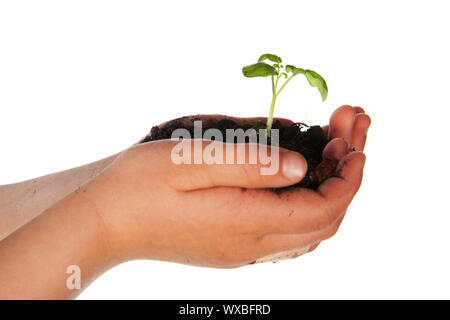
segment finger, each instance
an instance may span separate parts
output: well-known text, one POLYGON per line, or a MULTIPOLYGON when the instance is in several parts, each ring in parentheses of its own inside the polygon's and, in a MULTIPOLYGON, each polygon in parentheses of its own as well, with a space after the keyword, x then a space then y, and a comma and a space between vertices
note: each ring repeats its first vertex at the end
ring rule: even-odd
POLYGON ((361 107, 359 106, 355 106, 354 109, 356 114, 363 113, 365 113, 365 110, 361 107))
POLYGON ((283 234, 288 234, 310 232, 321 230, 327 227, 339 218, 345 210, 339 207, 337 207, 335 203, 324 201, 324 197, 317 192, 313 190, 302 188, 294 188, 280 193, 265 189, 247 189, 243 190, 239 189, 232 190, 225 188, 224 195, 226 194, 228 199, 232 198, 233 203, 239 203, 239 217, 246 220, 246 227, 260 236, 277 233, 283 234))
MULTIPOLYGON (((365 113, 365 111, 362 107, 356 106, 354 107, 353 107, 355 112, 355 116, 356 115, 360 113, 365 113)), ((326 137, 329 137, 329 125, 324 125, 322 128, 326 137)))
POLYGON ((231 204, 239 204, 238 207, 233 206, 229 213, 233 221, 237 223, 236 227, 243 229, 258 236, 262 236, 270 234, 288 234, 314 232, 324 229, 331 225, 345 213, 346 206, 340 202, 333 199, 329 200, 317 192, 313 190, 302 188, 295 188, 279 193, 266 189, 247 189, 239 188, 217 187, 218 188, 203 189, 199 192, 194 192, 190 193, 190 199, 200 199, 199 203, 209 203, 213 200, 220 208, 223 204, 224 208, 231 204))
POLYGON ((362 151, 364 148, 368 130, 370 126, 371 122, 371 121, 370 117, 366 114, 362 113, 358 113, 356 117, 352 131, 352 150, 362 151))
POLYGON ((344 105, 336 110, 332 115, 330 119, 329 140, 338 137, 345 139, 350 146, 352 142, 352 130, 355 119, 355 109, 348 105, 344 105))
POLYGON ((323 196, 323 197, 326 202, 333 203, 338 207, 345 209, 350 203, 360 186, 362 180, 364 164, 365 164, 365 155, 361 152, 355 151, 348 154, 341 159, 336 170, 336 177, 329 178, 318 187, 318 193, 323 196))
POLYGON ((336 234, 343 219, 343 216, 336 221, 332 224, 326 228, 319 231, 303 234, 272 234, 262 237, 260 241, 261 250, 264 255, 274 254, 273 253, 285 251, 292 250, 296 248, 301 248, 307 246, 311 248, 307 251, 311 251, 313 246, 317 247, 320 242, 330 238, 336 234))
POLYGON ((217 141, 194 140, 186 139, 179 142, 166 143, 166 156, 162 158, 162 165, 167 166, 168 184, 180 191, 184 191, 223 186, 250 188, 275 188, 287 186, 297 183, 303 178, 307 170, 307 163, 303 156, 298 153, 284 149, 254 143, 242 144, 230 144, 217 141))
POLYGON ((323 151, 322 156, 324 159, 334 159, 339 161, 342 158, 348 153, 348 145, 346 141, 344 139, 340 138, 335 138, 329 142, 325 147, 323 151))
POLYGON ((338 176, 329 178, 319 186, 317 191, 299 188, 299 189, 273 196, 269 194, 251 194, 252 198, 241 200, 248 203, 248 207, 253 209, 252 213, 259 221, 261 232, 272 233, 292 233, 311 232, 324 229, 331 225, 343 215, 360 186, 365 159, 365 155, 360 152, 351 152, 342 158, 339 163, 337 170, 338 176), (265 205, 258 205, 258 201, 265 205))

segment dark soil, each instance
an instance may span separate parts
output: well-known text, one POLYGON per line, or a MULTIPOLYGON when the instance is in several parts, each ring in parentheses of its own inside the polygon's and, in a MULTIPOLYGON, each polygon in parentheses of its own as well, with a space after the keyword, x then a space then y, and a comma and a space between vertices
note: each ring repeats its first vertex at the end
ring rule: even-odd
MULTIPOLYGON (((272 129, 279 129, 279 146, 291 150, 295 151, 303 155, 307 161, 308 165, 308 171, 304 179, 295 185, 272 190, 279 193, 292 188, 300 187, 312 189, 316 189, 322 181, 333 175, 337 164, 335 160, 327 159, 322 159, 322 152, 328 141, 321 126, 308 126, 302 123, 296 123, 285 126, 277 120, 273 123, 272 129)), ((157 140, 170 139, 173 131, 179 128, 185 128, 193 135, 193 122, 200 119, 193 117, 182 117, 168 122, 161 126, 156 126, 152 128, 150 132, 140 143, 157 140)), ((201 118, 203 134, 207 129, 214 128, 219 129, 225 138, 226 129, 241 129, 246 130, 252 127, 252 124, 238 125, 234 120, 227 118, 219 119, 212 117, 209 119, 201 118)))

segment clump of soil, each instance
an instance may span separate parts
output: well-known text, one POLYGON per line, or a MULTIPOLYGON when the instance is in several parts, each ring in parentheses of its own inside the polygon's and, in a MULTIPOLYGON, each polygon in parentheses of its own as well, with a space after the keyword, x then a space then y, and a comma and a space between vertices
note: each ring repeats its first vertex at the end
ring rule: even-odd
MULTIPOLYGON (((337 165, 336 160, 326 159, 322 159, 322 152, 328 141, 321 126, 309 126, 303 123, 295 123, 286 126, 276 119, 271 128, 279 130, 279 146, 302 154, 308 163, 308 170, 304 179, 297 184, 287 187, 272 189, 274 191, 280 193, 289 189, 301 187, 303 188, 316 189, 324 180, 333 175, 337 165)), ((202 134, 208 129, 212 128, 219 129, 225 138, 227 129, 241 129, 246 130, 253 127, 251 124, 240 125, 233 120, 228 118, 219 118, 212 116, 210 118, 182 117, 168 122, 161 126, 156 126, 152 128, 150 132, 140 143, 165 139, 170 139, 173 131, 179 128, 187 129, 193 138, 194 134, 194 121, 198 120, 202 120, 202 134)))

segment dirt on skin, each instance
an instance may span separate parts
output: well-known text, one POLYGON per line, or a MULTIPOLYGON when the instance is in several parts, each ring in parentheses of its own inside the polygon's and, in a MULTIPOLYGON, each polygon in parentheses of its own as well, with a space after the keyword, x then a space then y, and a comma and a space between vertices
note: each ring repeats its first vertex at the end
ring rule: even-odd
MULTIPOLYGON (((308 126, 302 123, 295 123, 286 126, 275 119, 272 128, 279 130, 279 146, 302 154, 308 163, 308 170, 303 180, 296 184, 288 187, 270 189, 278 193, 294 188, 304 188, 315 189, 326 179, 334 174, 337 164, 336 160, 326 159, 322 159, 322 152, 328 141, 321 126, 308 126)), ((153 127, 150 132, 140 143, 165 139, 171 139, 172 132, 177 129, 182 128, 187 129, 193 138, 194 134, 194 121, 198 120, 202 120, 202 136, 207 129, 214 128, 222 132, 224 138, 226 135, 226 129, 241 129, 246 130, 252 128, 251 124, 240 125, 233 120, 228 118, 220 118, 212 116, 210 118, 190 116, 172 120, 160 126, 153 127)))

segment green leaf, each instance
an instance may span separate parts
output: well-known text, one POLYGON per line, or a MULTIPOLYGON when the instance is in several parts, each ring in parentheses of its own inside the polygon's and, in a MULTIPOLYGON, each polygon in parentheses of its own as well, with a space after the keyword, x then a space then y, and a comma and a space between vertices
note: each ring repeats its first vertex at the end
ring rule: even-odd
POLYGON ((292 65, 287 65, 286 68, 286 72, 291 72, 295 75, 301 73, 301 74, 305 74, 305 70, 301 68, 298 68, 292 65))
POLYGON ((266 126, 261 120, 257 120, 252 123, 252 125, 253 129, 258 130, 262 129, 266 129, 266 126))
POLYGON ((272 75, 278 75, 278 73, 276 69, 268 64, 263 62, 260 62, 253 64, 242 68, 243 75, 247 77, 264 77, 272 75))
POLYGON ((324 79, 317 73, 311 70, 305 70, 304 73, 309 82, 312 87, 317 87, 321 95, 323 101, 327 98, 328 92, 327 84, 326 83, 324 79))
POLYGON ((304 69, 295 67, 292 71, 294 75, 299 74, 305 74, 305 70, 304 69))
POLYGON ((279 57, 273 54, 264 54, 259 57, 258 62, 261 62, 268 59, 268 60, 272 61, 276 63, 281 63, 282 61, 283 60, 279 57))

